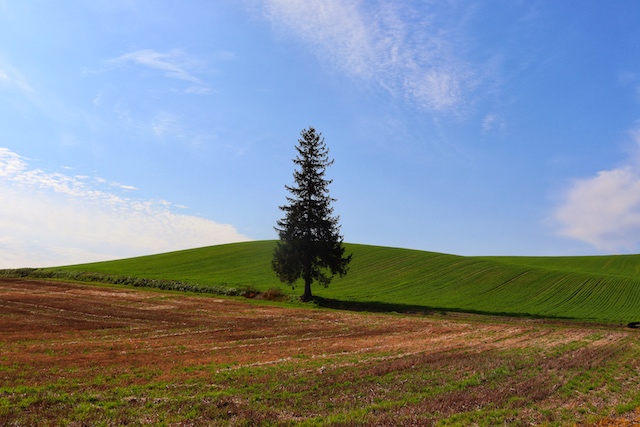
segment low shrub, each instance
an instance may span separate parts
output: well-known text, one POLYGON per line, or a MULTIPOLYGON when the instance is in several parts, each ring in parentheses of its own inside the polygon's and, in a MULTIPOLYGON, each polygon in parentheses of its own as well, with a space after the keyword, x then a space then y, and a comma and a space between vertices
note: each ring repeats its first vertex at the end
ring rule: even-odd
POLYGON ((260 291, 255 288, 254 286, 250 285, 246 286, 243 286, 240 295, 251 299, 258 297, 260 295, 260 291))
POLYGON ((284 301, 288 300, 289 296, 283 293, 280 288, 271 288, 259 294, 260 299, 271 301, 284 301))

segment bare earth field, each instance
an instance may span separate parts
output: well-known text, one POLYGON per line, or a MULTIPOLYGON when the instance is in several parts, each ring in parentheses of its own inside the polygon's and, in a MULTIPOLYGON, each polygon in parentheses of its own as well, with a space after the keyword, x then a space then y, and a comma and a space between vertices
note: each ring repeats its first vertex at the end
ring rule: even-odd
POLYGON ((438 425, 640 425, 635 409, 640 405, 640 332, 622 327, 524 319, 496 318, 466 315, 414 316, 341 312, 154 291, 40 281, 0 280, 0 425, 438 425))

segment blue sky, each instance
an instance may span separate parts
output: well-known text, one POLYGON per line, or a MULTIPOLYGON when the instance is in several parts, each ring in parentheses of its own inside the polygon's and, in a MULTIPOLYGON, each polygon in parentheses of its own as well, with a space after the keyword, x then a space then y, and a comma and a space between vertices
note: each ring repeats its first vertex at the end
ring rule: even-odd
POLYGON ((294 148, 301 130, 311 125, 322 133, 336 163, 327 171, 346 242, 411 248, 465 255, 572 255, 640 252, 640 1, 566 1, 216 0, 179 2, 159 0, 98 0, 92 1, 0 0, 0 268, 57 265, 118 258, 245 240, 276 239, 275 224, 292 180, 294 148))

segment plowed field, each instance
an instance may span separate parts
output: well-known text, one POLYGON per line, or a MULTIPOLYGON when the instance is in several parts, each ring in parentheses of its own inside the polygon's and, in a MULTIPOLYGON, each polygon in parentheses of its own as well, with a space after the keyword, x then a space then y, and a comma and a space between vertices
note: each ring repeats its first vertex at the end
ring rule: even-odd
POLYGON ((260 304, 248 301, 55 282, 0 280, 0 425, 466 425, 635 425, 635 408, 640 405, 640 333, 623 327, 449 314, 430 317, 358 313, 260 304))

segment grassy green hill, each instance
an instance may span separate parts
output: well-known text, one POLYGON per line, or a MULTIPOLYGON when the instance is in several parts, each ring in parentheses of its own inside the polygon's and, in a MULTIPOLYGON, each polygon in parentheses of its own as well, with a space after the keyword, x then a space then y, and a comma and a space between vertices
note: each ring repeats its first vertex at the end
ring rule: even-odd
MULTIPOLYGON (((412 250, 364 245, 348 244, 346 249, 354 254, 349 274, 343 278, 335 278, 328 288, 313 286, 314 294, 334 303, 368 308, 454 310, 474 312, 564 318, 623 323, 640 320, 640 255, 581 257, 467 257, 412 250)), ((301 287, 293 290, 278 281, 269 265, 275 241, 260 241, 208 247, 115 261, 69 266, 61 269, 188 282, 204 285, 237 287, 252 286, 262 291, 279 286, 285 293, 300 294, 301 287)))

